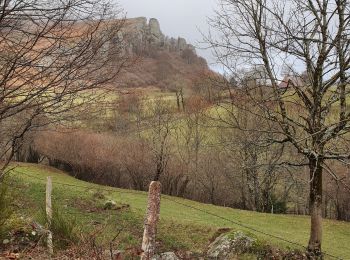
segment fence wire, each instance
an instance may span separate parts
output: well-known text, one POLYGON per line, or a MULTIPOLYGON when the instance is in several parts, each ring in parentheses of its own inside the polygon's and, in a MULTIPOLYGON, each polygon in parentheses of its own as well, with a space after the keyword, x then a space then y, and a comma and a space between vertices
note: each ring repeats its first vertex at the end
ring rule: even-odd
MULTIPOLYGON (((162 196, 162 200, 163 199, 179 205, 186 208, 189 208, 198 212, 204 213, 206 215, 214 217, 223 220, 227 222, 241 227, 253 232, 267 236, 286 243, 305 249, 308 248, 302 244, 282 237, 277 235, 272 234, 250 226, 243 223, 241 221, 229 219, 226 217, 221 216, 215 213, 210 212, 203 209, 192 206, 169 197, 168 195, 162 196)), ((78 188, 85 189, 95 189, 99 191, 112 192, 122 194, 127 194, 140 195, 145 196, 147 192, 143 192, 131 190, 123 190, 115 188, 102 188, 101 186, 97 187, 91 187, 60 182, 52 181, 52 184, 78 188)), ((12 171, 25 176, 39 180, 46 183, 46 180, 39 177, 28 174, 14 169, 12 171)), ((331 258, 336 259, 342 260, 342 258, 325 252, 322 253, 322 254, 331 258)), ((97 184, 89 183, 88 185, 92 184, 97 186, 97 184)))

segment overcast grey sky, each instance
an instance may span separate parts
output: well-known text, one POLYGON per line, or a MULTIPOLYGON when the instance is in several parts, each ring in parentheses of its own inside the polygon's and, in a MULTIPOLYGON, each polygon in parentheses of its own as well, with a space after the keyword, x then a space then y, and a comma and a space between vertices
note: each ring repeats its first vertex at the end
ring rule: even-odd
MULTIPOLYGON (((144 16, 148 18, 157 18, 160 23, 162 31, 165 35, 176 37, 180 36, 185 38, 188 42, 197 46, 202 40, 202 36, 199 30, 203 32, 208 32, 207 17, 213 15, 217 2, 217 0, 115 0, 124 10, 129 18, 144 16)), ((199 54, 205 57, 210 64, 214 60, 209 51, 197 50, 199 54)))

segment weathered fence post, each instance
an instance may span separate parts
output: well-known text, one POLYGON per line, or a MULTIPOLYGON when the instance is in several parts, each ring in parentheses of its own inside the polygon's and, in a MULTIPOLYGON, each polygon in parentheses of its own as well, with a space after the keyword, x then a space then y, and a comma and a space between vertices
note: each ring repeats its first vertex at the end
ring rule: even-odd
POLYGON ((155 253, 156 241, 156 237, 157 225, 159 218, 160 210, 161 188, 161 183, 158 181, 152 181, 149 187, 148 201, 146 217, 144 225, 144 231, 142 244, 142 248, 143 252, 141 255, 141 260, 149 260, 153 257, 155 253))
POLYGON ((46 206, 47 224, 47 245, 50 257, 50 259, 53 254, 53 247, 52 232, 50 231, 51 227, 52 217, 52 204, 51 200, 52 186, 52 182, 51 177, 47 177, 46 194, 46 206))

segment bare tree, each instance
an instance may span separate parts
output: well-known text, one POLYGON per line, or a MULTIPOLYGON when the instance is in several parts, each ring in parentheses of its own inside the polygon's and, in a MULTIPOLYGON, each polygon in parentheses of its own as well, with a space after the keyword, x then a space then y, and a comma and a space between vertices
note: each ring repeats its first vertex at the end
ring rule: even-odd
MULTIPOLYGON (((202 110, 206 107, 207 104, 201 96, 191 96, 187 97, 187 105, 185 114, 182 120, 183 123, 177 126, 175 130, 175 141, 177 149, 177 153, 180 161, 183 166, 185 187, 191 182, 196 186, 197 181, 199 176, 199 166, 201 147, 205 141, 205 137, 204 133, 200 130, 200 124, 204 118, 202 114, 202 110)), ((195 194, 198 190, 194 188, 190 190, 190 193, 195 194)))
POLYGON ((169 78, 166 80, 167 87, 170 91, 175 93, 176 97, 176 101, 178 110, 180 111, 182 109, 184 112, 185 108, 185 95, 184 90, 189 84, 185 79, 181 78, 181 76, 177 74, 176 74, 171 77, 167 77, 169 78))
MULTIPOLYGON (((322 176, 328 160, 349 161, 350 151, 347 138, 350 127, 350 114, 347 99, 349 92, 350 46, 350 0, 221 0, 217 16, 209 22, 221 36, 209 41, 214 48, 220 62, 233 73, 244 67, 248 68, 263 67, 267 81, 261 82, 254 87, 247 87, 242 83, 240 88, 234 91, 231 102, 236 108, 240 108, 239 103, 235 103, 235 97, 238 93, 244 97, 247 105, 243 108, 256 115, 256 107, 260 110, 259 115, 278 127, 270 129, 257 127, 243 130, 266 132, 270 133, 267 143, 290 143, 298 154, 303 155, 304 161, 299 165, 308 164, 310 188, 309 196, 311 221, 311 229, 308 250, 311 255, 321 256, 322 228, 322 176), (289 80, 286 87, 280 88, 281 70, 287 64, 293 64, 293 76, 298 79, 303 71, 307 71, 302 75, 307 81, 289 80), (257 95, 258 89, 262 94, 257 95)), ((289 163, 294 164, 291 157, 289 163)))
MULTIPOLYGON (((283 199, 276 201, 277 189, 277 185, 284 175, 284 166, 279 164, 283 159, 282 157, 284 149, 284 145, 274 144, 276 145, 260 145, 262 140, 266 140, 268 133, 264 134, 256 131, 248 131, 232 128, 221 129, 221 141, 224 150, 230 160, 235 162, 235 167, 229 172, 227 177, 229 180, 233 179, 233 182, 240 191, 241 201, 240 208, 264 212, 281 212, 281 210, 273 211, 274 203, 283 203, 283 199)), ((250 113, 242 110, 233 118, 238 121, 233 123, 246 129, 256 127, 264 128, 264 125, 267 123, 262 117, 253 115, 250 113)))
POLYGON ((150 107, 150 115, 151 117, 147 125, 150 131, 150 132, 145 134, 144 137, 149 143, 152 156, 152 160, 155 166, 155 172, 154 176, 153 181, 159 181, 161 177, 165 174, 167 170, 172 148, 171 141, 171 137, 172 131, 174 127, 173 122, 173 112, 170 105, 166 101, 161 98, 163 97, 159 97, 154 100, 149 101, 148 107, 150 107))
POLYGON ((0 125, 2 137, 2 145, 0 153, 1 169, 0 177, 3 175, 7 165, 21 145, 25 134, 33 128, 57 122, 68 121, 73 121, 78 113, 87 114, 88 107, 84 105, 96 99, 105 93, 108 82, 115 77, 127 61, 120 35, 124 22, 121 16, 121 10, 116 9, 106 1, 88 0, 64 0, 60 1, 38 0, 0 0, 0 44, 1 48, 0 59, 0 125))

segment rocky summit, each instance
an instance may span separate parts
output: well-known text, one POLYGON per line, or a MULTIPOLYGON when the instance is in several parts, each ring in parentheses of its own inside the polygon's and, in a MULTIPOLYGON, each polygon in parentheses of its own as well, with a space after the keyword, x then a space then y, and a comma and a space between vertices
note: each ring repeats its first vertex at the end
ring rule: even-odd
POLYGON ((195 51, 195 47, 192 45, 187 43, 186 39, 181 37, 175 38, 166 36, 162 33, 159 21, 155 18, 150 18, 148 21, 146 17, 135 18, 127 19, 125 28, 123 34, 123 38, 127 37, 129 39, 127 49, 129 53, 139 53, 141 49, 145 49, 152 47, 161 48, 168 51, 173 52, 178 52, 183 51, 188 49, 194 51, 195 51))
POLYGON ((166 89, 175 84, 174 82, 180 83, 186 87, 190 85, 192 81, 210 70, 205 59, 197 55, 195 48, 193 45, 187 43, 186 39, 179 37, 176 38, 167 36, 162 32, 160 23, 157 19, 153 18, 138 17, 125 20, 125 24, 117 36, 116 44, 123 44, 124 51, 128 56, 135 57, 137 61, 133 66, 125 69, 121 74, 115 85, 122 88, 157 87, 157 88, 166 89))

